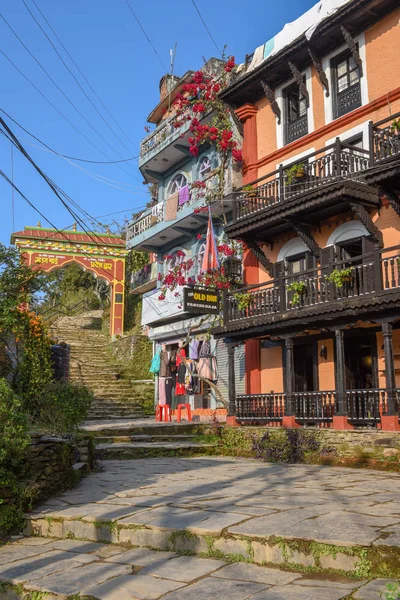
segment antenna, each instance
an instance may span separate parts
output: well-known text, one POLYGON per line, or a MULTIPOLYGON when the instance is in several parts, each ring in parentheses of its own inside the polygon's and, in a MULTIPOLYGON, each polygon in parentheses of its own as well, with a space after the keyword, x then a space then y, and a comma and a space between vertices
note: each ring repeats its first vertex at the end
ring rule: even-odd
POLYGON ((170 49, 170 70, 171 80, 168 87, 169 91, 168 110, 170 110, 171 100, 171 85, 172 77, 174 69, 175 58, 176 56, 177 42, 175 42, 175 44, 174 49, 170 49))

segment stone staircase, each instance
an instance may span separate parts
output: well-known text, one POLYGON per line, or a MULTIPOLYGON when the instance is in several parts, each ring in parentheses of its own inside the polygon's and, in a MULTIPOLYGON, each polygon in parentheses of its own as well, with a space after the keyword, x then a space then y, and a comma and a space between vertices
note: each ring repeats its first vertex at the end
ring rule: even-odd
POLYGON ((133 459, 163 456, 172 456, 187 457, 197 455, 213 454, 215 447, 200 438, 207 432, 207 426, 194 423, 162 423, 150 422, 145 425, 135 425, 115 422, 109 425, 97 426, 93 429, 87 424, 86 429, 94 434, 95 444, 95 457, 102 460, 133 459))
POLYGON ((113 361, 107 349, 109 341, 108 336, 101 330, 102 320, 102 311, 87 311, 79 316, 68 316, 60 317, 51 327, 52 336, 60 342, 66 342, 71 346, 70 377, 71 381, 86 384, 93 392, 95 397, 88 416, 89 420, 108 419, 128 419, 144 417, 141 408, 141 397, 136 388, 129 379, 123 377, 123 366, 113 361))

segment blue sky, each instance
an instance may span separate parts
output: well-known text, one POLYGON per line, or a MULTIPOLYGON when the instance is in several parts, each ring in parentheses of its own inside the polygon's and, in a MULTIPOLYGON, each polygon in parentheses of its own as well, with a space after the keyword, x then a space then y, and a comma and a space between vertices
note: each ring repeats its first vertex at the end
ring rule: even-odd
MULTIPOLYGON (((31 0, 24 0, 52 39, 60 53, 104 118, 128 147, 122 145, 85 97, 32 18, 21 0, 2 3, 2 15, 70 100, 100 134, 104 140, 84 121, 17 40, 4 21, 0 19, 0 48, 15 64, 75 126, 78 132, 60 116, 0 53, 1 88, 0 93, 0 106, 27 129, 58 152, 66 155, 100 161, 108 159, 82 136, 79 131, 113 160, 137 155, 141 138, 145 136, 146 117, 159 99, 158 84, 164 70, 128 8, 125 0, 35 0, 37 4, 124 133, 117 128, 57 42, 31 0), (105 140, 116 150, 110 149, 105 140)), ((145 204, 148 196, 135 160, 121 166, 75 163, 78 167, 55 155, 32 146, 27 141, 36 143, 11 122, 11 128, 41 168, 91 215, 97 217, 119 211, 115 215, 98 219, 104 223, 114 218, 120 221, 145 204), (93 177, 108 178, 110 186, 93 177)), ((269 0, 254 0, 250 5, 236 0, 197 0, 197 4, 219 48, 226 44, 228 53, 233 54, 238 62, 280 30, 286 22, 292 21, 315 4, 315 0, 287 0, 283 3, 269 0)), ((178 75, 201 66, 202 58, 216 55, 216 50, 190 0, 173 0, 169 4, 160 0, 129 1, 165 65, 169 66, 169 51, 177 41, 177 52, 174 71, 178 75)), ((59 228, 70 226, 73 220, 57 198, 19 152, 13 149, 14 182, 39 209, 59 228)), ((0 242, 8 244, 12 230, 11 187, 0 178, 0 242)), ((37 223, 39 216, 15 192, 14 199, 15 230, 37 223)), ((0 136, 0 168, 11 178, 11 142, 0 136)))

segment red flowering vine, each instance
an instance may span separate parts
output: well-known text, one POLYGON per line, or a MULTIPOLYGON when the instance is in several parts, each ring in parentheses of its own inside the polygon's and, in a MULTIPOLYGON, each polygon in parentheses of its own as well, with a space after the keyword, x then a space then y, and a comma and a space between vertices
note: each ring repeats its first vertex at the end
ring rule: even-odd
MULTIPOLYGON (((219 96, 220 92, 228 85, 230 74, 235 68, 235 57, 229 57, 221 71, 216 74, 200 70, 194 73, 190 82, 183 85, 181 93, 177 94, 172 107, 175 112, 174 121, 174 127, 178 129, 188 122, 190 134, 188 140, 190 153, 196 158, 199 154, 201 145, 208 141, 214 145, 220 157, 220 165, 218 170, 219 180, 217 185, 218 193, 213 195, 209 202, 217 197, 221 200, 224 194, 225 172, 230 155, 235 162, 241 163, 243 159, 242 151, 239 142, 235 137, 233 129, 233 123, 229 109, 219 96), (209 121, 205 118, 209 116, 209 121)), ((196 196, 207 195, 201 193, 196 196)))

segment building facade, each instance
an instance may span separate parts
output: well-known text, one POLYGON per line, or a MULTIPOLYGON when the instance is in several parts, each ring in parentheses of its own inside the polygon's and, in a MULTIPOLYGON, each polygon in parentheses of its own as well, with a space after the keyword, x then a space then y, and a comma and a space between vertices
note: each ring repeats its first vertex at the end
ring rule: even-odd
MULTIPOLYGON (((174 354, 183 344, 189 357, 188 338, 200 343, 209 342, 211 357, 215 358, 218 373, 216 383, 224 399, 228 398, 227 350, 223 340, 208 339, 214 316, 210 315, 192 314, 184 308, 182 286, 164 292, 162 283, 166 275, 177 266, 190 262, 190 270, 185 274, 194 279, 201 274, 206 245, 208 214, 203 205, 208 204, 212 207, 213 223, 217 244, 222 244, 225 239, 223 224, 225 220, 230 221, 232 214, 232 202, 230 196, 233 186, 241 186, 241 175, 240 166, 229 165, 224 177, 224 194, 226 199, 222 202, 215 197, 219 182, 219 154, 210 143, 201 145, 198 157, 189 152, 191 134, 189 124, 174 128, 174 100, 183 90, 183 86, 192 80, 193 72, 189 72, 180 78, 167 76, 162 79, 160 85, 160 101, 147 119, 157 127, 141 143, 139 167, 146 182, 153 185, 153 204, 130 222, 127 233, 127 248, 148 252, 151 258, 151 263, 133 275, 131 286, 132 292, 142 294, 142 325, 153 342, 155 354, 160 348, 174 354), (202 182, 203 186, 192 186, 193 182, 202 182)), ((193 390, 188 386, 189 393, 178 396, 179 403, 190 403, 193 414, 202 417, 218 409, 221 416, 226 414, 226 408, 214 391, 203 382, 193 390)), ((236 386, 244 392, 244 349, 236 355, 236 386)), ((210 59, 203 68, 217 73, 225 63, 216 59, 210 59)), ((156 403, 158 399, 159 388, 156 384, 156 403)), ((208 114, 205 119, 213 117, 208 114)))
POLYGON ((246 357, 246 394, 230 389, 230 416, 240 423, 268 423, 289 426, 316 425, 341 429, 368 426, 391 430, 399 429, 400 347, 400 62, 400 8, 395 0, 344 0, 321 2, 248 57, 242 75, 222 94, 244 124, 244 190, 237 194, 232 223, 225 229, 228 236, 248 243, 245 258, 245 306, 229 293, 224 306, 224 325, 214 331, 217 338, 225 340, 229 347, 231 379, 234 383, 234 352, 244 344, 246 357))

